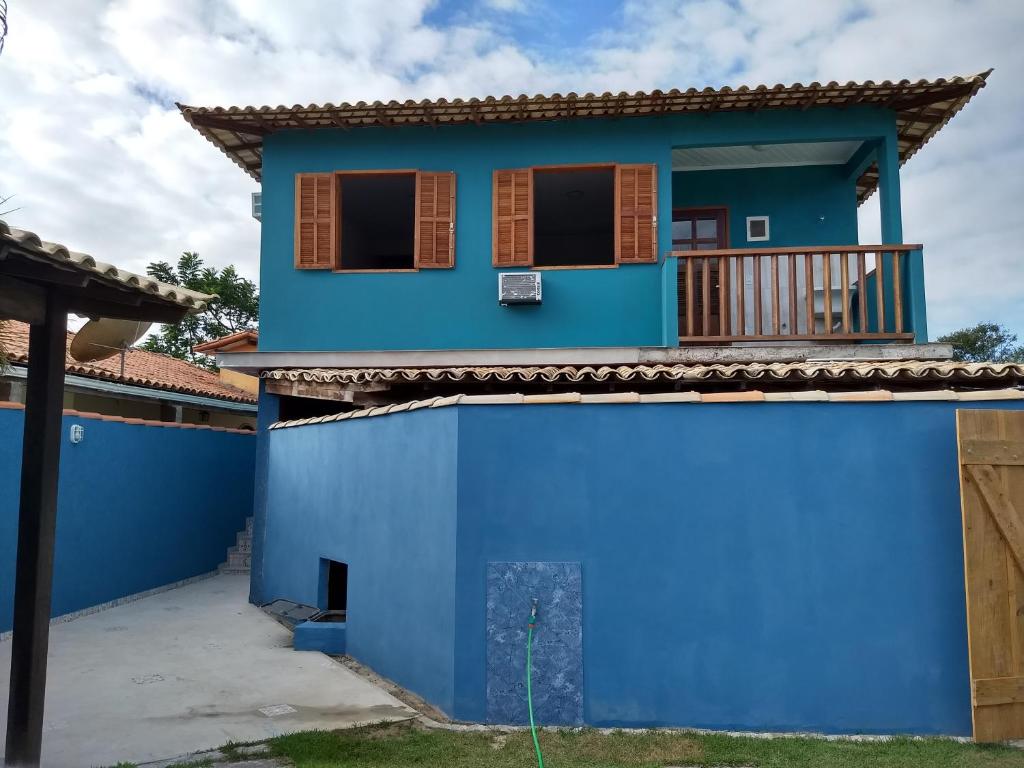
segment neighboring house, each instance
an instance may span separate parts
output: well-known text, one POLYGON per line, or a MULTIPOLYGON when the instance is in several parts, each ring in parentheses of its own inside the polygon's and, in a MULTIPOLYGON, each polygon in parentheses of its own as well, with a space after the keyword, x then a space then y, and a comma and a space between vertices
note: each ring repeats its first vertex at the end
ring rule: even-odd
MULTIPOLYGON (((956 408, 1021 407, 1024 367, 952 363, 950 346, 928 343, 924 267, 927 245, 903 243, 900 169, 985 85, 988 73, 949 80, 860 83, 283 107, 180 108, 186 120, 262 185, 260 341, 257 351, 217 355, 218 364, 262 376, 251 599, 259 604, 280 598, 347 612, 347 652, 461 720, 524 722, 523 667, 530 598, 540 600, 535 686, 541 723, 849 732, 971 733, 972 715, 954 422, 956 408), (858 244, 858 206, 877 191, 882 243, 858 244)), ((1005 610, 1010 598, 990 601, 980 611, 1005 610)))
MULTIPOLYGON (((77 361, 67 353, 64 406, 73 410, 154 421, 175 422, 254 430, 256 423, 256 399, 251 392, 222 381, 217 374, 172 357, 138 348, 131 348, 126 351, 122 372, 120 354, 101 360, 84 363, 77 361)), ((29 326, 16 321, 0 322, 0 341, 9 354, 9 367, 0 372, 0 401, 24 403, 28 360, 29 326)), ((67 332, 67 342, 69 349, 75 333, 67 332)))
MULTIPOLYGON (((256 352, 258 343, 258 332, 245 330, 194 346, 194 352, 210 355, 216 354, 227 355, 243 352, 256 352)), ((259 381, 257 377, 236 371, 226 366, 219 369, 218 374, 221 381, 230 386, 241 389, 254 395, 258 395, 259 381)))

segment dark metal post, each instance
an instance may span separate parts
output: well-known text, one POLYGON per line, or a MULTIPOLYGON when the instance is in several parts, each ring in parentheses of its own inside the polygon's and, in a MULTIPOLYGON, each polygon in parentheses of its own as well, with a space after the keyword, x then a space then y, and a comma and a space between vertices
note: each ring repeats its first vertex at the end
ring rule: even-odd
POLYGON ((63 402, 67 317, 64 299, 52 291, 48 293, 44 323, 31 325, 22 460, 11 669, 5 757, 8 768, 36 767, 40 764, 55 535, 59 459, 63 402))

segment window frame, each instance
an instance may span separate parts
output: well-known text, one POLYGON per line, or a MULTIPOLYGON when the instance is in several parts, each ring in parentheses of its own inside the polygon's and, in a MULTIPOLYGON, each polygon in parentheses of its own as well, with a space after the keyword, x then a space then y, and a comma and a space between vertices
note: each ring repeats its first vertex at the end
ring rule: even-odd
POLYGON ((455 243, 457 208, 456 173, 452 170, 443 171, 425 170, 414 168, 382 169, 352 169, 328 171, 300 171, 295 173, 294 226, 294 269, 299 270, 328 271, 333 274, 374 274, 407 273, 455 268, 455 243), (413 268, 354 269, 343 269, 342 233, 343 179, 347 176, 386 176, 390 175, 408 175, 413 177, 416 191, 413 203, 414 213, 413 268), (426 176, 437 176, 450 175, 449 246, 449 264, 422 264, 420 258, 421 216, 420 199, 422 179, 426 176), (303 265, 300 261, 301 241, 300 227, 303 222, 310 223, 309 216, 305 220, 301 215, 301 186, 304 179, 310 179, 315 186, 316 177, 331 177, 330 191, 333 198, 330 219, 332 230, 329 264, 316 264, 314 244, 314 263, 303 265))
POLYGON ((591 162, 532 165, 519 168, 497 168, 492 171, 492 268, 502 270, 517 269, 535 271, 578 270, 595 270, 616 269, 623 265, 659 263, 658 246, 659 203, 657 190, 659 167, 658 162, 629 162, 598 161, 591 162), (613 213, 615 258, 613 264, 573 265, 535 265, 535 238, 534 227, 535 215, 534 177, 536 173, 584 170, 589 169, 609 169, 613 171, 614 196, 613 213), (620 223, 622 215, 621 190, 621 169, 634 169, 640 167, 650 167, 652 176, 654 204, 651 216, 653 229, 653 258, 622 259, 621 236, 620 223), (513 175, 520 172, 528 173, 529 205, 527 257, 530 263, 519 264, 500 263, 497 258, 497 249, 499 224, 497 182, 499 174, 508 173, 513 175))
POLYGON ((331 266, 331 274, 363 274, 412 273, 420 271, 418 264, 417 244, 418 232, 415 226, 417 215, 418 198, 414 200, 414 225, 413 268, 359 269, 346 269, 341 266, 343 257, 342 238, 343 182, 345 176, 376 176, 409 175, 413 176, 414 182, 419 172, 417 169, 388 169, 386 170, 354 170, 334 171, 335 182, 338 186, 336 210, 337 220, 337 229, 335 255, 335 261, 331 266))
POLYGON ((747 242, 767 242, 771 240, 770 231, 770 216, 766 215, 746 216, 745 234, 747 242), (764 225, 765 236, 751 236, 751 224, 756 221, 762 221, 764 225))
POLYGON ((532 262, 528 269, 538 271, 577 270, 582 269, 614 269, 619 267, 620 263, 614 248, 615 230, 615 219, 617 215, 618 203, 618 186, 615 171, 618 164, 613 162, 562 164, 527 167, 531 176, 531 199, 530 222, 529 231, 532 242, 530 250, 531 261, 535 263, 536 255, 534 248, 536 239, 535 226, 535 213, 536 209, 535 188, 535 176, 538 172, 543 173, 562 173, 578 171, 608 169, 612 170, 613 201, 613 253, 615 253, 613 263, 609 264, 577 265, 537 265, 532 262))

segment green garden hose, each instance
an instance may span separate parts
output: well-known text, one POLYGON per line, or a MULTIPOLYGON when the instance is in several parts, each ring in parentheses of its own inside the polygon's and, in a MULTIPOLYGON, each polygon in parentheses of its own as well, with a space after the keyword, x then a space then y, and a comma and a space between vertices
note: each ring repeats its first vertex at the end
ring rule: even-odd
POLYGON ((537 603, 535 599, 532 606, 528 629, 527 653, 526 658, 526 676, 527 696, 530 727, 536 754, 538 768, 544 768, 544 763, 538 739, 533 710, 532 695, 532 641, 537 615, 537 603))

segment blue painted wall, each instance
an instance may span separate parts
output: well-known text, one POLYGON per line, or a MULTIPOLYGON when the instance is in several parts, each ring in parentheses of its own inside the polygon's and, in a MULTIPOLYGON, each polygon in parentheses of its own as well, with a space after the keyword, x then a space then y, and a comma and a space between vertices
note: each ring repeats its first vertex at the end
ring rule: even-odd
POLYGON ((269 433, 266 427, 280 419, 280 397, 266 393, 266 380, 260 379, 259 386, 255 459, 255 479, 253 493, 253 556, 251 560, 249 601, 259 606, 270 602, 272 598, 267 597, 263 588, 263 562, 260 556, 266 536, 267 504, 267 481, 269 469, 269 433))
POLYGON ((729 248, 779 247, 793 245, 820 245, 853 244, 858 243, 856 188, 856 178, 847 178, 843 166, 801 166, 775 168, 680 172, 673 173, 673 206, 679 208, 716 206, 727 207, 729 212, 729 248), (770 216, 770 241, 746 242, 746 216, 770 216))
MULTIPOLYGON (((268 135, 264 144, 261 267, 261 351, 298 351, 661 345, 673 341, 667 328, 659 265, 629 265, 614 269, 545 270, 543 306, 502 308, 496 302, 497 270, 491 266, 491 187, 493 170, 537 165, 594 162, 657 163, 659 170, 659 253, 669 251, 673 185, 670 150, 675 147, 782 141, 882 140, 892 132, 894 117, 890 111, 860 109, 772 112, 502 125, 431 128, 289 131, 268 135), (391 274, 333 274, 327 271, 294 269, 294 175, 299 172, 409 168, 454 171, 457 177, 456 268, 391 274)), ((811 189, 792 199, 773 188, 775 210, 797 210, 811 189)), ((856 241, 856 227, 848 227, 856 202, 847 194, 843 230, 849 243, 856 241)), ((839 214, 831 183, 823 193, 832 212, 829 227, 839 214)), ((896 219, 900 200, 890 196, 896 219)))
MULTIPOLYGON (((221 562, 251 513, 255 441, 252 435, 191 429, 154 427, 64 416, 62 433, 52 615, 58 616, 214 570, 221 562), (66 436, 73 422, 85 426, 85 441, 71 445, 66 436)), ((0 631, 11 630, 17 537, 23 410, 0 409, 0 631)))
POLYGON ((329 424, 273 431, 268 434, 269 470, 266 489, 266 535, 261 553, 264 593, 269 600, 281 597, 316 606, 319 598, 320 557, 348 563, 347 653, 449 712, 452 708, 455 582, 457 409, 412 412, 402 419, 370 419, 338 425, 329 424))
POLYGON ((482 576, 488 560, 579 560, 583 563, 585 718, 592 725, 681 725, 714 728, 970 734, 971 723, 953 403, 852 405, 808 404, 495 407, 463 408, 460 418, 460 504, 456 718, 478 719, 484 716, 482 576), (821 438, 842 433, 842 442, 821 438), (520 491, 529 477, 529 497, 520 491))
POLYGON ((578 562, 582 563, 584 720, 595 726, 673 725, 715 728, 969 734, 971 727, 954 412, 965 403, 838 404, 468 406, 272 432, 266 579, 273 596, 315 601, 319 556, 350 560, 349 653, 426 697, 460 720, 487 718, 486 582, 488 562, 578 562))

